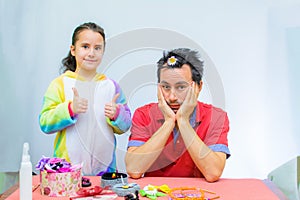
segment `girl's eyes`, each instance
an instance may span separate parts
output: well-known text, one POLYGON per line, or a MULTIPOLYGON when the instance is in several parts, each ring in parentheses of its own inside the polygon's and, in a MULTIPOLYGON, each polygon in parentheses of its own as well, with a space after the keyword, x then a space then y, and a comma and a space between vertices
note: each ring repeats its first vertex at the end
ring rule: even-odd
MULTIPOLYGON (((102 50, 102 47, 95 47, 95 50, 100 51, 102 50)), ((81 46, 85 49, 89 49, 90 47, 87 45, 86 45, 81 46)))

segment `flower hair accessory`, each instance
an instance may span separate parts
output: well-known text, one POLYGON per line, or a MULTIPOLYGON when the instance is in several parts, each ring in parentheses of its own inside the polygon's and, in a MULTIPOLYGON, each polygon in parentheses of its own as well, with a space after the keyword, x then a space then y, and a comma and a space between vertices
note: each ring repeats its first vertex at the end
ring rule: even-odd
POLYGON ((73 166, 68 162, 64 159, 60 158, 53 157, 55 158, 51 158, 43 156, 35 167, 36 169, 41 171, 45 170, 50 173, 57 173, 72 172, 82 168, 82 164, 78 164, 73 166))
POLYGON ((172 56, 168 58, 167 63, 168 65, 173 66, 175 65, 178 59, 174 56, 172 56))
POLYGON ((156 187, 157 186, 150 185, 150 184, 146 186, 141 190, 139 192, 141 196, 146 197, 152 200, 156 200, 158 196, 159 197, 165 196, 167 195, 163 193, 158 191, 156 187))

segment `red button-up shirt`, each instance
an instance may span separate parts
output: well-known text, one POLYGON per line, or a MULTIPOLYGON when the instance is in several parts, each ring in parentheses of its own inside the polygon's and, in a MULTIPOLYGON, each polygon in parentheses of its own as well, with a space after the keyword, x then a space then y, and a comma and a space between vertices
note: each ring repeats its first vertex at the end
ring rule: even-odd
MULTIPOLYGON (((227 114, 223 110, 210 105, 199 102, 191 117, 190 122, 196 133, 205 144, 214 151, 219 152, 223 152, 227 155, 227 159, 230 155, 228 144, 227 136, 229 129, 229 122, 227 114)), ((146 171, 145 176, 165 176, 188 177, 203 177, 203 176, 194 163, 187 150, 178 130, 175 127, 168 140, 163 151, 151 167, 146 171)), ((164 122, 164 118, 159 108, 157 103, 151 103, 137 109, 133 115, 131 133, 129 140, 128 147, 135 146, 140 146, 150 139, 155 132, 161 127, 164 122)))

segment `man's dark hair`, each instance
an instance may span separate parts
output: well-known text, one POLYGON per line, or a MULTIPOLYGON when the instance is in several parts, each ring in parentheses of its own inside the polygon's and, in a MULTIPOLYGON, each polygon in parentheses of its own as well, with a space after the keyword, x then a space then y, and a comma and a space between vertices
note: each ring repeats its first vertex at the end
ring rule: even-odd
POLYGON ((158 62, 157 61, 158 67, 157 72, 158 82, 160 82, 160 77, 161 69, 166 68, 170 69, 173 68, 181 68, 183 64, 188 64, 190 67, 192 75, 192 80, 198 84, 199 84, 202 79, 203 75, 203 61, 200 60, 200 56, 197 51, 191 50, 187 48, 179 48, 169 51, 164 51, 162 59, 161 57, 158 62))

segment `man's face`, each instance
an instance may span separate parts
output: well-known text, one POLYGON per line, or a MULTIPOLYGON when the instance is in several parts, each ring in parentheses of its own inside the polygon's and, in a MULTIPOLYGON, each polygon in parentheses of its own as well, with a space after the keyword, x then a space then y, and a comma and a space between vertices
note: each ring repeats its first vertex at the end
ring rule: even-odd
POLYGON ((159 84, 162 90, 165 99, 168 104, 172 110, 176 113, 180 106, 183 102, 191 85, 192 81, 192 76, 190 67, 186 64, 185 64, 180 68, 174 68, 170 69, 166 68, 161 69, 160 78, 160 82, 159 84))

